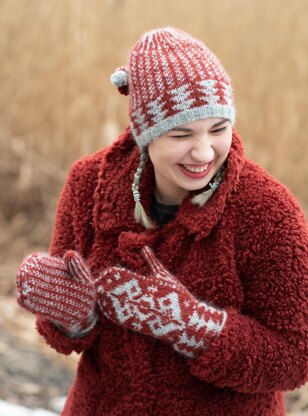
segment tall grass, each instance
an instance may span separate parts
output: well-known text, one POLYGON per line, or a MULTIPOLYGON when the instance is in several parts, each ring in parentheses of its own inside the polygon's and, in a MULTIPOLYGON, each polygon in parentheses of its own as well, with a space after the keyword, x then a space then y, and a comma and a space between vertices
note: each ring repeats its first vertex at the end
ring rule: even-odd
POLYGON ((0 89, 0 158, 1 188, 0 201, 1 207, 0 220, 3 231, 0 243, 6 247, 7 238, 19 241, 22 250, 27 250, 29 245, 48 245, 56 199, 70 164, 78 157, 110 143, 127 124, 127 98, 119 94, 109 81, 110 75, 116 67, 126 62, 129 49, 143 32, 154 27, 169 25, 179 27, 202 39, 219 57, 233 79, 237 111, 237 128, 244 138, 247 155, 258 162, 289 187, 308 212, 307 178, 308 124, 307 109, 308 61, 307 57, 308 43, 308 2, 304 0, 221 0, 217 1, 201 0, 157 0, 153 2, 142 0, 54 0, 50 1, 28 0, 0 0, 0 89))
POLYGON ((144 31, 160 26, 169 25, 179 27, 202 39, 218 56, 231 75, 235 92, 237 112, 237 128, 243 136, 247 155, 258 162, 289 187, 308 213, 307 170, 308 139, 308 96, 307 92, 308 78, 308 4, 307 0, 155 0, 0 0, 0 173, 1 181, 0 204, 0 289, 12 290, 16 265, 24 254, 35 248, 46 249, 50 237, 56 201, 70 164, 77 158, 110 143, 127 124, 127 98, 119 95, 109 81, 110 74, 117 66, 126 63, 129 48, 144 31))

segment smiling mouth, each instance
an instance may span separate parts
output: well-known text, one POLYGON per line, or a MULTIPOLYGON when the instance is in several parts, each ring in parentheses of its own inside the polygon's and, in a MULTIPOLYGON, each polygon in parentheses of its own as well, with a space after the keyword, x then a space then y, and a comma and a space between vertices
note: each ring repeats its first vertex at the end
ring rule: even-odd
POLYGON ((206 171, 207 170, 210 163, 208 163, 208 164, 196 166, 197 165, 193 165, 181 164, 182 167, 188 171, 194 173, 201 173, 206 171))
POLYGON ((214 163, 213 159, 210 163, 201 165, 185 164, 178 164, 178 166, 181 172, 187 177, 191 179, 195 179, 197 180, 206 177, 209 173, 214 163))

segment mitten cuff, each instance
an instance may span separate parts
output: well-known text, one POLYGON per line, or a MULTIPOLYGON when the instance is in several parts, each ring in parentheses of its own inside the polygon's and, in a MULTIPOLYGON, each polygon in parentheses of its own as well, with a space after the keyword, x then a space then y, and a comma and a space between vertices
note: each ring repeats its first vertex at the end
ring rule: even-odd
POLYGON ((61 324, 56 321, 51 321, 53 325, 54 326, 59 330, 66 336, 72 339, 77 338, 82 338, 88 335, 95 326, 97 322, 98 318, 97 314, 93 315, 92 315, 91 319, 87 320, 87 323, 83 325, 82 324, 71 326, 73 327, 67 328, 63 327, 61 324))

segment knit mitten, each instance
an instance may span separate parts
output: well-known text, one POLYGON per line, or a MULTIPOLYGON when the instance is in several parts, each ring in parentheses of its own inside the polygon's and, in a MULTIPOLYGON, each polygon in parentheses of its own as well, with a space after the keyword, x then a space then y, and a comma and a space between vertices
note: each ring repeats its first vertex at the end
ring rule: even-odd
POLYGON ((150 275, 141 275, 120 267, 110 267, 105 270, 96 281, 99 297, 99 304, 105 317, 116 323, 130 329, 171 343, 176 350, 189 357, 193 357, 203 350, 207 349, 214 337, 222 331, 227 318, 227 312, 200 301, 195 298, 155 257, 149 247, 144 247, 141 252, 151 271, 150 275))
POLYGON ((79 254, 74 251, 69 251, 64 255, 64 259, 51 256, 47 253, 33 253, 24 260, 17 273, 17 300, 20 306, 35 314, 53 322, 57 326, 64 330, 69 336, 74 337, 82 336, 92 329, 97 321, 96 306, 96 290, 89 269, 79 254))

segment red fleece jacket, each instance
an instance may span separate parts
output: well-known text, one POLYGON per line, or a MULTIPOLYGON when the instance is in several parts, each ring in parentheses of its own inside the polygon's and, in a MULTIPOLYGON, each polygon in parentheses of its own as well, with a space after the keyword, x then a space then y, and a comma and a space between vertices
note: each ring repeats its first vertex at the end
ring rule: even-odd
MULTIPOLYGON (((50 249, 51 254, 62 256, 67 249, 76 249, 86 258, 95 278, 104 267, 118 264, 141 273, 149 272, 139 252, 142 246, 149 245, 162 263, 197 297, 227 310, 230 316, 224 329, 207 350, 195 359, 188 359, 174 351, 171 346, 116 325, 101 317, 95 328, 84 338, 72 339, 66 337, 49 322, 37 320, 38 330, 52 347, 67 355, 74 350, 82 353, 76 377, 63 412, 64 416, 137 415, 281 416, 285 414, 284 391, 300 387, 307 379, 307 303, 308 231, 304 215, 296 200, 287 189, 256 164, 245 158, 239 135, 234 131, 225 177, 218 190, 203 208, 197 208, 190 201, 193 192, 187 196, 180 206, 175 220, 160 228, 146 230, 133 220, 134 203, 131 190, 134 174, 139 162, 139 152, 128 129, 112 146, 76 162, 70 172, 59 201, 53 237, 50 249)), ((141 201, 149 216, 154 184, 153 165, 149 162, 140 182, 141 201)))

